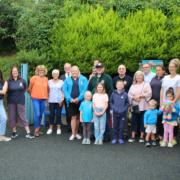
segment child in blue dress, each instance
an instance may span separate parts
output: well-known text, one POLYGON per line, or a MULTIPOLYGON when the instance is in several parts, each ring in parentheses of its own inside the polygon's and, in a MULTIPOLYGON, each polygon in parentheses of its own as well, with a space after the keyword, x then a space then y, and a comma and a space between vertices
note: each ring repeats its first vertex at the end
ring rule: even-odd
POLYGON ((83 139, 82 144, 90 144, 91 127, 93 116, 93 105, 91 99, 92 99, 92 95, 90 91, 86 91, 84 98, 84 100, 81 104, 79 109, 80 111, 80 122, 84 123, 83 124, 83 139))

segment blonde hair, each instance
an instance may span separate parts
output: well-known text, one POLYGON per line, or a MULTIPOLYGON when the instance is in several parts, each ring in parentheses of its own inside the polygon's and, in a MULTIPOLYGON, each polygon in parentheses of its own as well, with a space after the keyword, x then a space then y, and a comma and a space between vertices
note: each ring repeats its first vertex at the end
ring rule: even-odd
POLYGON ((45 75, 47 75, 47 69, 45 65, 38 65, 35 70, 35 75, 39 75, 39 70, 42 69, 43 69, 45 75))
POLYGON ((54 69, 52 72, 52 76, 54 74, 58 74, 59 76, 60 72, 58 69, 54 69))
POLYGON ((91 91, 86 91, 84 95, 84 99, 87 95, 91 95, 91 99, 92 98, 92 94, 91 91))
POLYGON ((170 60, 170 63, 168 64, 174 64, 176 68, 179 68, 180 66, 180 60, 177 58, 170 60))
POLYGON ((137 75, 141 75, 143 78, 143 82, 144 80, 144 73, 141 71, 136 71, 133 78, 133 82, 136 83, 137 81, 136 82, 136 77, 137 75))
POLYGON ((73 66, 72 65, 71 72, 76 71, 78 71, 79 72, 78 75, 79 77, 80 73, 80 71, 78 66, 73 66))

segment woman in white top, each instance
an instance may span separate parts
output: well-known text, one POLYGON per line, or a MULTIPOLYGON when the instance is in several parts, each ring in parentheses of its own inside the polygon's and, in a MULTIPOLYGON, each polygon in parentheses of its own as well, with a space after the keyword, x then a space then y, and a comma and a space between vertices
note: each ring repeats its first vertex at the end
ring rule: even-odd
MULTIPOLYGON (((171 86, 173 89, 175 94, 175 98, 174 98, 173 102, 177 104, 179 107, 180 109, 180 76, 177 72, 177 71, 180 66, 180 60, 178 59, 172 59, 169 64, 169 68, 168 66, 169 72, 170 74, 165 76, 162 81, 162 84, 160 97, 160 101, 161 105, 162 103, 166 98, 166 92, 171 86)), ((177 125, 174 129, 174 136, 177 137, 178 130, 178 126, 177 125)), ((177 143, 176 140, 172 143, 175 145, 177 143)))
POLYGON ((52 134, 53 130, 53 126, 55 125, 55 118, 56 116, 57 133, 58 135, 61 134, 61 128, 60 130, 61 120, 61 116, 62 106, 64 99, 63 91, 62 90, 63 82, 64 81, 59 79, 59 74, 60 74, 59 70, 55 69, 52 72, 52 77, 54 78, 48 81, 49 92, 49 96, 48 100, 49 104, 50 118, 50 126, 47 132, 47 134, 52 134))

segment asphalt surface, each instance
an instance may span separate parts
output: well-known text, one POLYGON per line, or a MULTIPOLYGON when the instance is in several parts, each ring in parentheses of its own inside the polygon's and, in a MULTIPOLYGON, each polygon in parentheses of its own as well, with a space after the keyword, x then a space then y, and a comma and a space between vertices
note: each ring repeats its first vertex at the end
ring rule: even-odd
POLYGON ((102 146, 92 145, 82 145, 80 140, 76 140, 72 142, 68 141, 69 133, 65 132, 61 135, 57 136, 56 134, 50 135, 44 135, 38 138, 30 140, 24 137, 25 134, 21 127, 18 138, 10 142, 0 142, 0 180, 180 180, 180 144, 173 148, 166 148, 156 147, 146 148, 143 144, 136 142, 132 144, 126 143, 123 145, 111 145, 110 143, 106 143, 102 146))

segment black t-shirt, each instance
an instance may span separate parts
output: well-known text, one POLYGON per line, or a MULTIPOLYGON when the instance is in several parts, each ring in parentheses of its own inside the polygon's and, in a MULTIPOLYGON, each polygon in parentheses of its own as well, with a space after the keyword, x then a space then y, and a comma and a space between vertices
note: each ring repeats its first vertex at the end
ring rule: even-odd
MULTIPOLYGON (((0 90, 2 90, 4 85, 4 83, 0 82, 0 90)), ((4 95, 0 94, 0 99, 3 99, 4 95)))
POLYGON ((25 93, 27 86, 27 85, 24 79, 21 78, 15 81, 16 80, 8 80, 8 91, 7 96, 8 94, 7 100, 8 104, 20 104, 24 105, 25 103, 25 93))
POLYGON ((79 84, 78 83, 79 79, 74 80, 72 77, 73 84, 71 94, 72 99, 73 98, 77 98, 79 95, 80 94, 79 89, 79 84))

